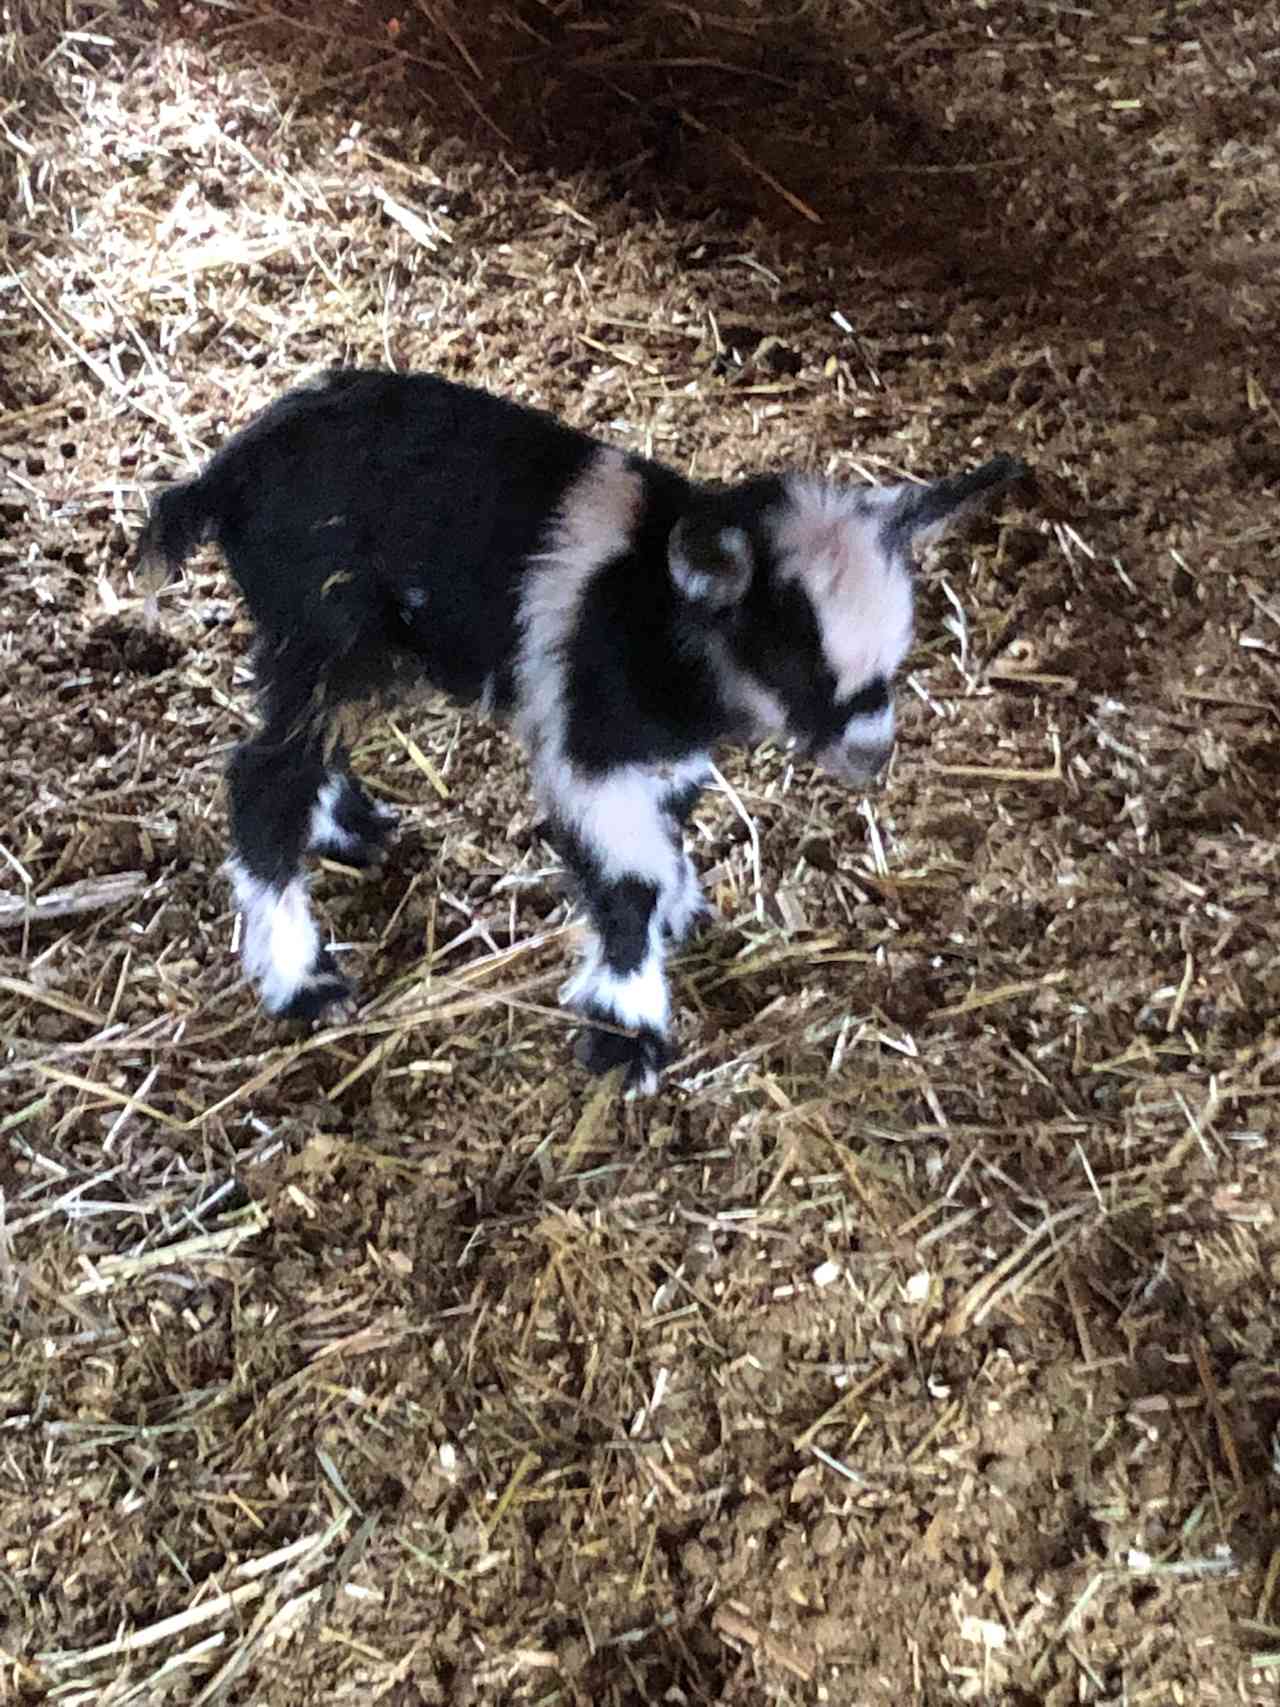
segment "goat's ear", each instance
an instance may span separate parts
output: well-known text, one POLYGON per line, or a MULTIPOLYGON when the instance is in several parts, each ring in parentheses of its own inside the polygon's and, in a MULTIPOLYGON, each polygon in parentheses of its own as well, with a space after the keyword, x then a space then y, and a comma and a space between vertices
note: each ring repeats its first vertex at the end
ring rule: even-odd
POLYGON ((884 490, 888 505, 887 526, 911 545, 928 545, 976 511, 987 506, 1013 487, 1029 483, 1032 475, 1026 464, 1008 455, 999 455, 973 471, 922 485, 899 485, 884 490))
POLYGON ((734 526, 714 526, 685 517, 678 521, 669 536, 668 557, 670 572, 675 586, 687 599, 713 610, 726 610, 741 600, 750 584, 754 569, 751 543, 745 531, 734 526))

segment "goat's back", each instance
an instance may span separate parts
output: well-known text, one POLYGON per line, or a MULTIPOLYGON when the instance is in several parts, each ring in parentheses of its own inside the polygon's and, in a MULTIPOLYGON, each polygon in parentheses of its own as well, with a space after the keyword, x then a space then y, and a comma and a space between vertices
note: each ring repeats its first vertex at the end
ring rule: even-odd
POLYGON ((328 658, 409 655, 433 684, 463 700, 479 698, 488 679, 506 675, 515 649, 520 577, 565 492, 597 447, 591 439, 536 410, 430 375, 344 370, 282 396, 226 444, 187 493, 186 508, 198 507, 223 553, 267 647, 306 640, 307 650, 328 658))

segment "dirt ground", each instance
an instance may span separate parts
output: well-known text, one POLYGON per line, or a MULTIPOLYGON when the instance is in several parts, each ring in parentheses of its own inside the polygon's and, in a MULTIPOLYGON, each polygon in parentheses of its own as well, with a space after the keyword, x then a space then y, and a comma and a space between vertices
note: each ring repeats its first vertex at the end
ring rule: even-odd
POLYGON ((1280 12, 1268 5, 946 0, 497 5, 5 3, 0 148, 8 217, 0 280, 0 1700, 81 1704, 806 1703, 1270 1703, 1280 1677, 1276 1113, 1280 1081, 1280 916, 1277 912, 1280 12), (239 977, 226 881, 222 766, 251 719, 244 618, 212 553, 164 601, 164 633, 146 635, 130 559, 148 489, 190 469, 259 404, 323 362, 424 366, 488 385, 707 476, 803 464, 857 479, 941 474, 1006 449, 1033 464, 1041 487, 921 567, 919 641, 902 682, 902 741, 884 791, 864 802, 777 749, 724 758, 740 801, 708 796, 693 841, 722 921, 675 964, 680 1059, 657 1098, 632 1104, 576 1071, 555 997, 574 929, 509 736, 435 702, 368 726, 358 764, 402 821, 384 873, 318 869, 313 893, 365 1000, 352 1023, 304 1035, 260 1016, 239 977))

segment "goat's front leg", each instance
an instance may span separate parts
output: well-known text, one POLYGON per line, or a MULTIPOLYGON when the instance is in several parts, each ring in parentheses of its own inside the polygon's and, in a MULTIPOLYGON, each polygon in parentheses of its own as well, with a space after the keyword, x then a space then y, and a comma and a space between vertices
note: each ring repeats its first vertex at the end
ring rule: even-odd
POLYGON ((597 784, 576 782, 551 804, 559 843, 578 886, 592 926, 592 939, 583 965, 561 991, 561 1001, 589 1021, 577 1047, 580 1061, 592 1072, 603 1073, 618 1065, 625 1066, 627 1090, 651 1093, 669 1056, 670 1005, 663 961, 664 926, 683 875, 682 856, 673 841, 659 778, 634 768, 597 784))

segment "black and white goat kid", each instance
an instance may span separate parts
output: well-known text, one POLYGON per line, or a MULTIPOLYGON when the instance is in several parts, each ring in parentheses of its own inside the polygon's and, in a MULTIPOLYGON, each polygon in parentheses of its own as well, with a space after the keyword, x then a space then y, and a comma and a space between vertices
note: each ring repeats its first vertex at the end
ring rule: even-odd
POLYGON ((651 1089, 667 1056, 670 1021, 663 945, 683 938, 705 906, 681 833, 719 741, 790 737, 847 781, 864 784, 884 765, 895 737, 890 685, 912 638, 911 549, 1023 474, 1010 457, 929 485, 844 488, 806 477, 761 477, 725 489, 693 484, 668 468, 607 446, 533 410, 433 376, 341 370, 281 397, 228 443, 196 479, 157 496, 142 544, 144 562, 172 577, 200 540, 217 540, 256 622, 263 727, 236 752, 229 769, 233 885, 243 916, 243 965, 271 1013, 310 1019, 349 993, 314 924, 300 867, 308 850, 360 865, 375 859, 393 821, 354 777, 334 725, 342 706, 425 682, 458 700, 510 717, 529 754, 537 796, 591 921, 591 946, 561 999, 588 1022, 578 1054, 593 1071, 624 1064, 629 1087, 651 1089))

